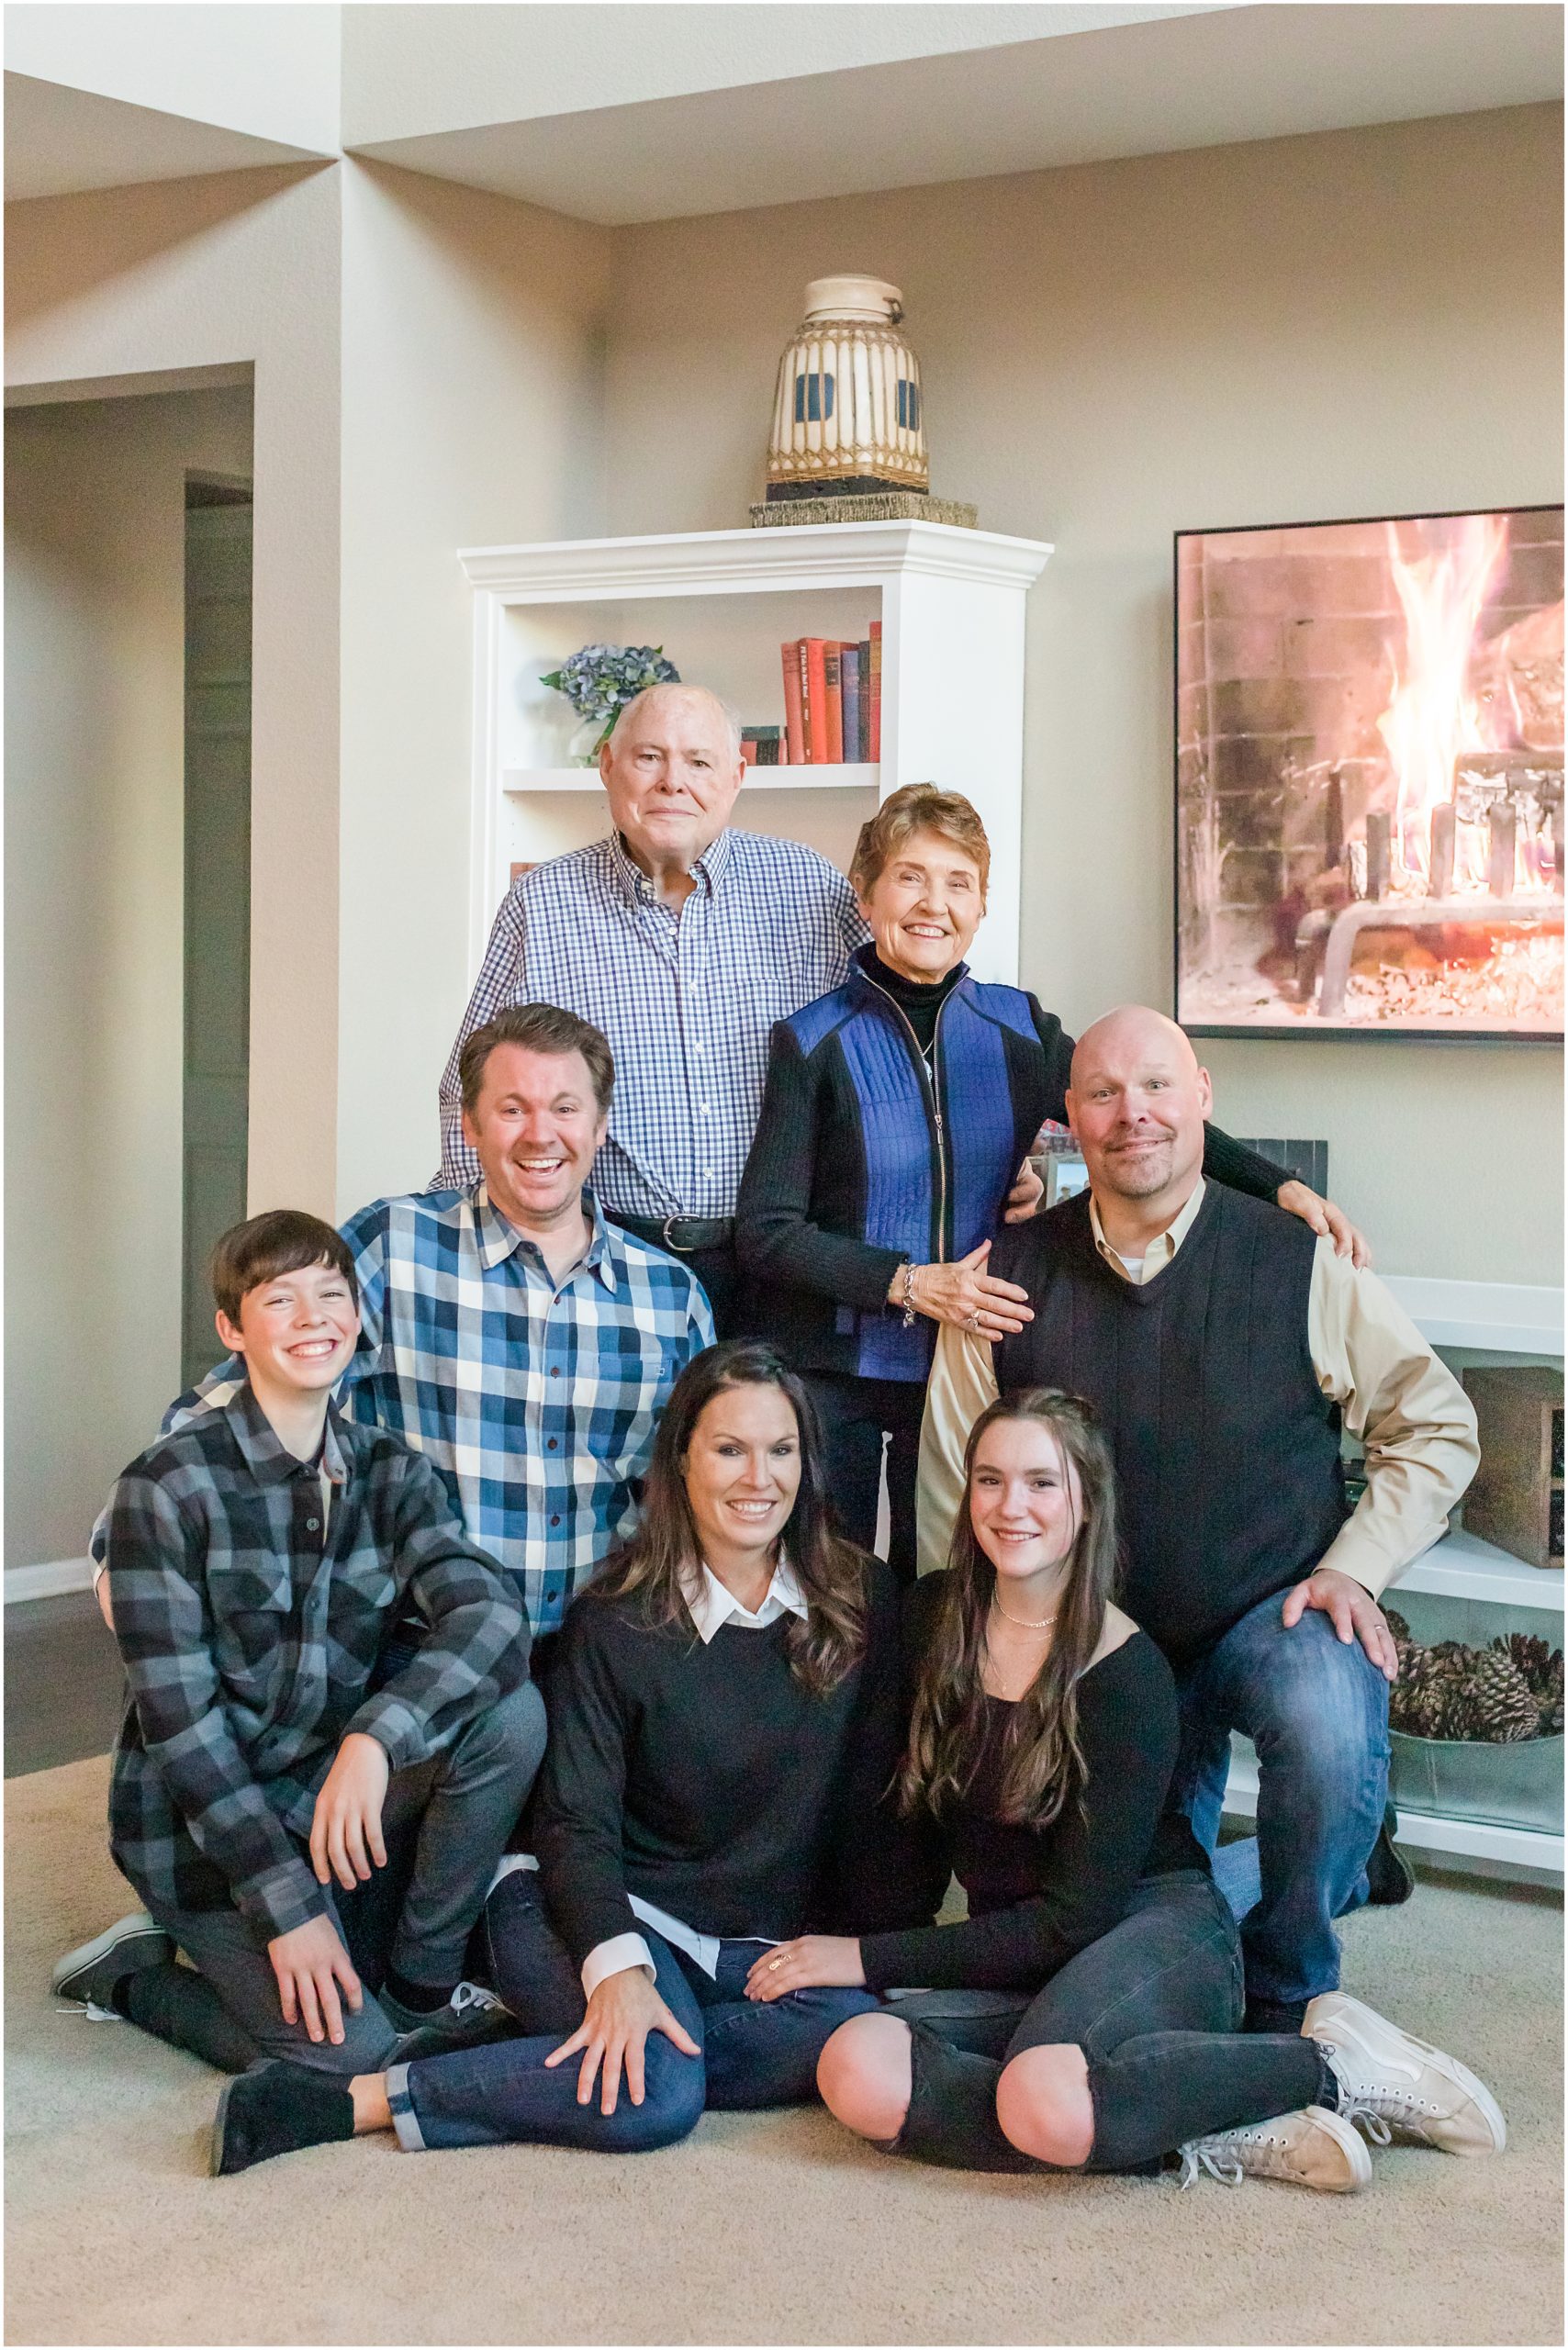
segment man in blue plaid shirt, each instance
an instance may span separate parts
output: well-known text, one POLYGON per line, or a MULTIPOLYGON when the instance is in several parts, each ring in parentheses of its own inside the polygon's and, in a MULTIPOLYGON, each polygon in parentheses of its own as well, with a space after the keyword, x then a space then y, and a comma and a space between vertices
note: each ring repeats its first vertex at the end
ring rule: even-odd
POLYGON ((732 1237, 735 1200, 759 1111, 771 1026, 844 982, 850 955, 868 935, 845 877, 801 843, 727 827, 745 770, 735 722, 711 692, 678 684, 650 688, 625 708, 599 759, 614 831, 608 839, 543 863, 517 880, 503 901, 440 1090, 443 1187, 471 1184, 479 1168, 464 1120, 460 1070, 465 1041, 508 1004, 542 1001, 570 1008, 606 1034, 620 1069, 615 1098, 593 1180, 601 1208, 627 1231, 682 1257, 702 1280, 721 1336, 741 1335, 745 1319, 732 1237))
MULTIPOLYGON (((604 1133, 616 1069, 605 1036, 572 1013, 539 1002, 508 1009, 465 1041, 462 1068, 463 1126, 478 1176, 465 1186, 378 1200, 343 1225, 360 1288, 362 1338, 337 1392, 348 1418, 390 1430, 440 1470, 472 1539, 514 1575, 536 1639, 557 1629, 574 1590, 633 1522, 658 1415, 683 1365, 714 1339, 712 1317, 701 1286, 687 1265, 610 1224, 584 1183, 604 1133)), ((196 1407, 219 1407, 236 1392, 238 1366, 226 1362, 201 1383, 196 1407)))

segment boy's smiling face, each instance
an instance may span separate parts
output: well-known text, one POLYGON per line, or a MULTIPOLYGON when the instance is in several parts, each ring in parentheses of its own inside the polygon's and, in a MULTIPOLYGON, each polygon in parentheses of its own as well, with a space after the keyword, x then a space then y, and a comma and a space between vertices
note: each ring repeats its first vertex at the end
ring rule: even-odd
POLYGON ((278 1275, 252 1288, 241 1299, 238 1325, 219 1309, 216 1318, 218 1336, 232 1351, 242 1354, 253 1385, 308 1395, 332 1387, 352 1357, 360 1328, 360 1316, 350 1283, 337 1268, 319 1262, 278 1275))

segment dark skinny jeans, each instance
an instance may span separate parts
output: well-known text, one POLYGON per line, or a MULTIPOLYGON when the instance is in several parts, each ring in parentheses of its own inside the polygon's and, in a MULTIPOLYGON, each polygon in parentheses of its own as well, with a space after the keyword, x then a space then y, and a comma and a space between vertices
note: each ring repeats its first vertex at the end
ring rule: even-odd
POLYGON ((1243 2035, 1243 1967, 1237 1929, 1228 1907, 1205 1874, 1192 1869, 1141 1881, 1121 1922, 1066 1964, 1034 1998, 924 1991, 891 2004, 912 2032, 913 2089, 906 2121, 886 2150, 956 2168, 1022 2172, 1057 2169, 1014 2148, 996 2120, 995 2091, 1004 2065, 1026 2048, 1074 2044, 1084 2051, 1095 2124, 1089 2172, 1149 2171, 1190 2140, 1317 2103, 1334 2109, 1338 2087, 1323 2050, 1301 2036, 1243 2035))
POLYGON ((551 2069, 544 2061, 582 2023, 585 2003, 578 1972, 545 1914, 537 1871, 517 1871, 501 1879, 486 1906, 485 1925, 495 1986, 520 2025, 521 2037, 471 2050, 390 2067, 386 2088, 399 2142, 406 2150, 517 2143, 546 2143, 619 2153, 651 2151, 686 2137, 705 2109, 752 2109, 814 2101, 816 2062, 829 2036, 851 2016, 879 2006, 874 1994, 846 1988, 812 1989, 764 2004, 744 1998, 745 1977, 763 1945, 755 1940, 722 1942, 716 1980, 644 1926, 642 1930, 655 1964, 657 1992, 702 2053, 689 2057, 657 2030, 644 2042, 644 2102, 633 2105, 623 2078, 614 2113, 601 2113, 598 2079, 589 2104, 577 2102, 580 2052, 551 2069))

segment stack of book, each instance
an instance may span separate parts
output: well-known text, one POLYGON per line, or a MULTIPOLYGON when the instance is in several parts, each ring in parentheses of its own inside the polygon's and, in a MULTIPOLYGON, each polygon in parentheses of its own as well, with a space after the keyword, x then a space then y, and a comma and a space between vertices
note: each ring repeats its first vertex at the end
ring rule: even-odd
POLYGON ((879 759, 881 623, 870 622, 868 638, 858 643, 809 637, 781 646, 785 717, 782 759, 790 766, 869 763, 879 759))

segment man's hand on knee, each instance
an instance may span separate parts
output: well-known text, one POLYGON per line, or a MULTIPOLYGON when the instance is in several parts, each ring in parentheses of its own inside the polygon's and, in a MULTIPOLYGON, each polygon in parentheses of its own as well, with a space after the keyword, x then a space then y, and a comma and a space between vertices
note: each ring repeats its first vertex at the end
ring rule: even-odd
POLYGON ((316 1801, 309 1841, 310 1856, 319 1883, 329 1884, 334 1874, 345 1891, 369 1880, 372 1866, 385 1866, 386 1855, 381 1825, 382 1808, 390 1775, 389 1761, 379 1741, 367 1734, 352 1732, 345 1736, 316 1801))
POLYGON ((1289 1593, 1283 1604, 1282 1619, 1285 1628, 1294 1628, 1309 1607, 1327 1614, 1341 1642, 1348 1644, 1358 1639, 1370 1660, 1391 1683, 1397 1678, 1397 1656, 1394 1638, 1375 1600, 1360 1583, 1338 1570, 1320 1568, 1289 1593))
POLYGON ((363 1990, 357 1975, 330 1918, 322 1915, 268 1942, 268 1954, 277 1980, 284 2021, 291 2025, 302 2020, 310 2041, 342 2045, 344 2038, 340 1989, 352 2012, 358 2014, 363 2005, 363 1990))

